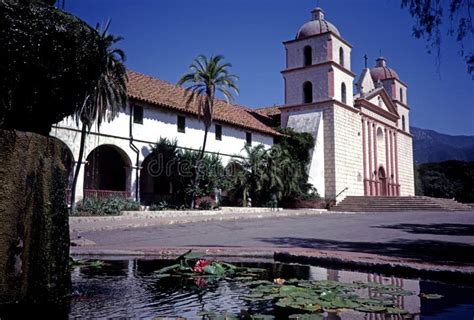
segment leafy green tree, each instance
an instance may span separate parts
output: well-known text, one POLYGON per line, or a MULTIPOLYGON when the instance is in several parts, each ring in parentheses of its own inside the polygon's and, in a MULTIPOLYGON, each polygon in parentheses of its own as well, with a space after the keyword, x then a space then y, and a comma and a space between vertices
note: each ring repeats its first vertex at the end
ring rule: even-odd
MULTIPOLYGON (((204 137, 199 159, 200 161, 204 156, 208 133, 210 127, 213 121, 214 103, 216 97, 216 93, 221 93, 228 103, 233 100, 233 95, 231 91, 238 95, 239 91, 236 82, 238 79, 237 75, 230 74, 228 70, 232 65, 229 63, 223 63, 224 58, 222 55, 212 56, 209 58, 203 55, 199 55, 193 62, 190 67, 191 71, 183 76, 178 82, 179 86, 187 85, 186 90, 188 106, 191 103, 196 103, 198 108, 198 116, 204 122, 204 137)), ((197 174, 195 178, 195 189, 199 184, 199 175, 197 174)), ((194 207, 194 196, 191 206, 194 207)))
POLYGON ((192 196, 209 196, 213 195, 215 190, 221 188, 226 188, 226 179, 221 157, 215 154, 205 154, 203 158, 199 161, 200 152, 191 150, 183 150, 178 148, 176 140, 170 141, 165 138, 161 138, 159 142, 152 147, 152 152, 148 157, 148 161, 153 161, 164 167, 154 179, 159 182, 158 186, 163 186, 162 189, 156 189, 154 190, 164 196, 169 196, 169 191, 168 186, 171 184, 173 191, 172 195, 170 199, 172 205, 178 206, 189 204, 192 196), (194 185, 194 178, 196 174, 196 170, 199 170, 200 179, 198 185, 194 185))
POLYGON ((298 190, 294 193, 286 193, 288 198, 293 199, 301 195, 306 195, 312 187, 312 185, 308 183, 308 175, 311 158, 311 153, 315 145, 314 137, 309 133, 303 132, 303 133, 294 131, 292 128, 279 128, 278 130, 282 135, 276 138, 275 143, 281 147, 281 149, 286 151, 293 161, 293 163, 296 167, 292 170, 298 171, 298 175, 296 175, 299 181, 299 188, 292 190, 298 190))
POLYGON ((415 194, 418 196, 423 196, 424 194, 423 190, 423 186, 419 171, 419 166, 414 163, 414 171, 415 189, 415 194))
MULTIPOLYGON (((77 123, 82 122, 81 136, 79 154, 71 189, 71 212, 74 213, 75 209, 75 196, 77 181, 84 153, 85 141, 86 136, 94 124, 99 129, 104 120, 110 121, 114 119, 121 109, 125 108, 128 102, 126 86, 127 84, 127 77, 126 68, 124 64, 125 59, 125 55, 123 51, 113 46, 123 38, 116 37, 108 33, 110 23, 107 23, 99 37, 100 67, 100 72, 98 77, 94 80, 92 88, 87 93, 81 107, 75 112, 75 118, 77 123)), ((99 26, 95 29, 99 32, 99 26)))
POLYGON ((467 203, 474 203, 474 162, 466 162, 453 160, 437 163, 430 163, 419 165, 418 170, 421 183, 421 188, 425 196, 444 198, 454 198, 459 201, 467 203))
POLYGON ((0 0, 0 42, 2 46, 0 53, 0 128, 34 132, 45 135, 49 135, 52 125, 71 115, 82 106, 85 97, 100 73, 101 55, 99 45, 99 36, 96 31, 80 19, 41 2, 0 0))
POLYGON ((244 157, 234 157, 231 163, 235 167, 233 178, 233 186, 234 192, 241 193, 244 207, 248 205, 248 201, 247 194, 252 198, 252 205, 265 205, 274 198, 280 200, 286 197, 299 197, 304 195, 308 192, 306 168, 300 165, 290 153, 290 151, 277 144, 268 150, 262 145, 258 145, 254 147, 246 146, 244 157))

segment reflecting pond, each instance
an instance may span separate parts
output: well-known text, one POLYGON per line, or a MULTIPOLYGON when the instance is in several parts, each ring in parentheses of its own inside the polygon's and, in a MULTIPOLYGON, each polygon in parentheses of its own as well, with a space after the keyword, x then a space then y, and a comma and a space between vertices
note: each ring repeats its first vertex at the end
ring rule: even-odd
MULTIPOLYGON (((203 314, 228 315, 268 315, 280 319, 287 319, 290 315, 305 313, 276 305, 274 300, 246 299, 254 294, 255 286, 247 285, 244 279, 225 279, 212 282, 204 278, 183 279, 175 278, 158 278, 154 272, 175 262, 168 260, 111 260, 102 265, 91 267, 84 266, 74 268, 72 274, 73 294, 70 306, 61 316, 72 318, 168 318, 207 319, 203 314)), ((408 314, 369 313, 344 308, 334 311, 319 313, 321 319, 474 319, 474 288, 429 281, 341 270, 328 269, 315 266, 269 262, 255 263, 233 262, 235 266, 267 269, 259 276, 259 280, 274 282, 274 279, 296 279, 305 280, 305 284, 330 284, 336 282, 348 284, 363 284, 354 288, 359 299, 372 300, 382 299, 383 293, 376 288, 399 287, 410 294, 392 296, 397 308, 406 310, 408 314), (431 294, 441 295, 440 299, 427 299, 431 294)), ((18 310, 10 309, 0 309, 0 319, 18 317, 18 310)))

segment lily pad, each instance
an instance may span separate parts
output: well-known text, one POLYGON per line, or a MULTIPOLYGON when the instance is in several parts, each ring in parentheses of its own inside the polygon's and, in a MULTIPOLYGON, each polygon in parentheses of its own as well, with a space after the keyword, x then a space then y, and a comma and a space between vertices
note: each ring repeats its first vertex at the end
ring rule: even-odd
POLYGON ((197 252, 189 251, 177 259, 183 258, 181 259, 188 260, 196 260, 200 259, 206 255, 206 254, 201 252, 197 252))
POLYGON ((334 292, 330 291, 325 291, 320 294, 320 298, 327 301, 332 301, 336 296, 336 294, 334 292))
POLYGON ((208 274, 217 276, 221 276, 224 275, 226 271, 223 266, 218 263, 214 263, 211 265, 209 265, 203 268, 203 271, 208 274))
POLYGON ((387 310, 387 308, 383 306, 367 305, 362 305, 356 308, 355 309, 355 310, 363 312, 375 313, 376 312, 382 312, 387 310))
POLYGON ((271 320, 275 319, 275 317, 271 315, 267 315, 257 314, 256 315, 252 315, 249 317, 253 320, 271 320))
POLYGON ((289 319, 308 320, 324 320, 324 317, 320 314, 295 314, 289 316, 289 319))
POLYGON ((395 307, 391 307, 387 308, 387 313, 392 314, 407 314, 408 312, 408 311, 395 307))
POLYGON ((168 266, 158 270, 153 273, 157 274, 165 274, 172 270, 179 268, 180 268, 180 264, 173 264, 175 265, 168 266))
POLYGON ((444 297, 443 295, 437 294, 428 294, 422 293, 419 295, 421 298, 430 299, 440 299, 444 297))

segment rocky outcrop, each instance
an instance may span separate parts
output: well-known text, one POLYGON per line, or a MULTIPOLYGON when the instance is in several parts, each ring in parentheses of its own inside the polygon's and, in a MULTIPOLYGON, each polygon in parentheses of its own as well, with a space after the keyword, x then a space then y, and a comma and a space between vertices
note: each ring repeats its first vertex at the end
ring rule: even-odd
POLYGON ((66 151, 64 145, 56 139, 31 133, 0 130, 0 303, 14 302, 45 303, 56 303, 68 295, 70 289, 68 211, 65 199, 66 170, 63 161, 66 151))

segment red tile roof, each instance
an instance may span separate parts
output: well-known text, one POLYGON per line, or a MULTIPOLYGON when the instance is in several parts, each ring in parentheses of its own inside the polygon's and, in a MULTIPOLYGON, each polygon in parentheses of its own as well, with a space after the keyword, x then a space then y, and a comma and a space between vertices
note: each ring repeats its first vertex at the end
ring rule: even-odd
MULTIPOLYGON (((128 70, 128 94, 130 99, 147 103, 152 105, 170 109, 198 116, 198 108, 195 102, 186 105, 185 89, 167 82, 134 71, 128 70)), ((262 123, 254 116, 255 112, 253 109, 228 103, 222 100, 215 100, 214 109, 214 120, 239 127, 256 131, 272 135, 279 135, 279 133, 262 123)))
POLYGON ((281 114, 280 106, 279 106, 273 105, 275 106, 265 107, 255 109, 255 111, 263 115, 269 116, 270 117, 272 116, 281 114))

